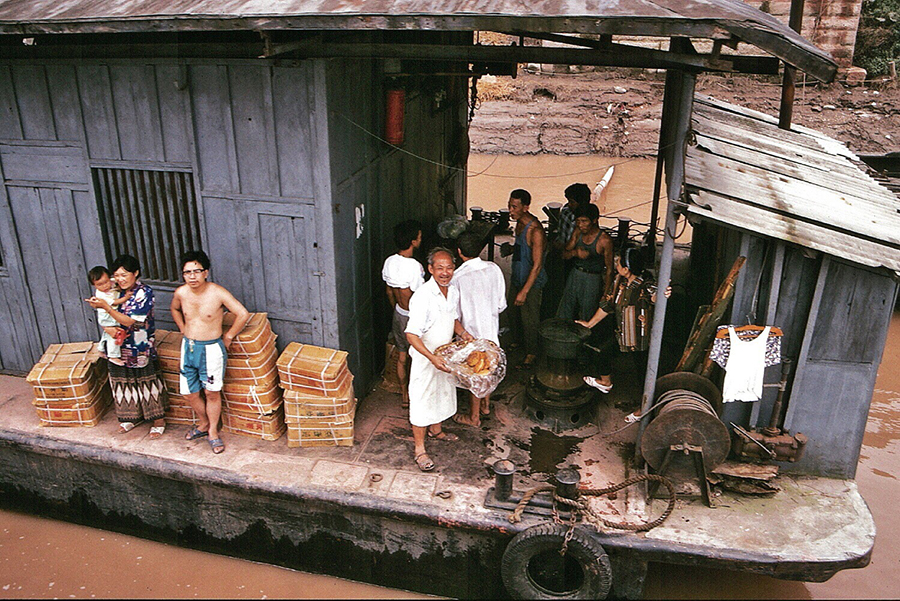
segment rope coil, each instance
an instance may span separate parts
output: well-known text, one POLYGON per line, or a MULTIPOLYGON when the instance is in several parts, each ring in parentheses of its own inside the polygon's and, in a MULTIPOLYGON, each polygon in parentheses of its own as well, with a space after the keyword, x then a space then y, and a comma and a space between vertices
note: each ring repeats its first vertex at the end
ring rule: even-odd
POLYGON ((542 492, 553 492, 554 508, 557 502, 571 507, 573 527, 575 520, 575 513, 580 514, 583 519, 600 530, 600 524, 609 528, 637 532, 646 532, 660 525, 671 515, 676 503, 676 491, 670 480, 662 476, 651 474, 643 474, 631 478, 612 486, 599 489, 579 489, 577 499, 570 499, 559 496, 556 491, 556 486, 549 484, 540 485, 529 490, 525 493, 508 519, 509 522, 514 524, 520 521, 525 508, 534 496, 542 492), (668 492, 668 503, 666 508, 660 516, 653 520, 637 524, 629 524, 613 522, 606 519, 592 510, 589 506, 586 497, 608 495, 643 481, 657 482, 665 486, 668 492))

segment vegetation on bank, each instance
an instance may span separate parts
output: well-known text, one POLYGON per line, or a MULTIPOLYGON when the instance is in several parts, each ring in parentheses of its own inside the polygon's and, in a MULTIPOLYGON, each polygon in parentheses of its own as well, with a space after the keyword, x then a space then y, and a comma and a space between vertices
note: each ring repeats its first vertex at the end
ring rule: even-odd
POLYGON ((858 66, 865 68, 870 76, 884 75, 889 73, 889 61, 895 61, 900 62, 900 0, 863 0, 860 21, 856 41, 854 63, 858 66))

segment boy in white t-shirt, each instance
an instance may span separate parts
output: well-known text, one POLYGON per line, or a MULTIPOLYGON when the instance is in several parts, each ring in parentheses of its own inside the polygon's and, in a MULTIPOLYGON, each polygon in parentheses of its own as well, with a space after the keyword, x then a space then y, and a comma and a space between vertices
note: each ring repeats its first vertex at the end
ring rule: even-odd
MULTIPOLYGON (((120 292, 113 282, 107 269, 102 266, 95 266, 88 273, 89 282, 96 288, 93 296, 106 300, 112 307, 117 307, 123 304, 130 298, 130 294, 120 297, 120 292)), ((120 330, 118 322, 104 309, 97 309, 98 323, 103 331, 100 340, 101 351, 105 352, 108 359, 121 359, 121 341, 116 342, 116 334, 120 330)))
POLYGON ((389 301, 394 308, 392 324, 392 335, 399 354, 397 366, 397 372, 402 391, 402 408, 409 408, 408 378, 407 374, 409 343, 405 334, 406 327, 409 317, 409 300, 412 295, 424 282, 424 268, 413 256, 414 251, 420 247, 422 240, 422 228, 420 222, 413 220, 407 220, 396 225, 394 229, 394 240, 399 251, 385 260, 382 273, 389 301))

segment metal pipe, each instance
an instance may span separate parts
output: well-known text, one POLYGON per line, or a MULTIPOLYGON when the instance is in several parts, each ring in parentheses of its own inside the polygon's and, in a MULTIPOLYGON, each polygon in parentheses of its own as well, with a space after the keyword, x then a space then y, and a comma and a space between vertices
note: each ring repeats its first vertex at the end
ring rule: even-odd
POLYGON ((621 248, 628 242, 628 236, 631 225, 631 220, 627 218, 618 218, 618 222, 616 238, 615 242, 616 248, 621 248))
POLYGON ((508 500, 512 492, 513 486, 513 476, 516 470, 515 464, 509 460, 498 460, 493 465, 493 469, 495 476, 494 496, 497 501, 504 501, 508 500))
MULTIPOLYGON (((674 249, 674 242, 677 219, 675 203, 680 197, 684 176, 684 155, 690 124, 695 83, 695 75, 683 72, 669 72, 667 76, 667 95, 670 84, 674 87, 667 117, 674 118, 674 129, 670 144, 667 149, 667 196, 668 200, 658 279, 658 290, 663 292, 670 283, 674 249)), ((642 415, 650 410, 654 394, 659 364, 667 303, 666 294, 658 293, 651 331, 651 336, 641 409, 642 415)), ((647 420, 640 420, 637 438, 637 448, 640 449, 640 443, 647 420)), ((678 39, 672 39, 672 45, 678 44, 678 39)), ((640 457, 639 451, 635 455, 638 462, 640 457)))
MULTIPOLYGON (((795 96, 795 68, 785 63, 783 77, 781 102, 779 116, 779 128, 789 130, 791 126, 793 103, 795 96)), ((805 0, 792 0, 791 5, 789 21, 789 27, 799 34, 802 27, 802 21, 805 0)))
POLYGON ((770 436, 775 436, 781 433, 781 416, 785 392, 792 367, 792 360, 785 357, 782 361, 782 369, 781 378, 778 391, 772 410, 768 427, 762 430, 763 433, 770 436))

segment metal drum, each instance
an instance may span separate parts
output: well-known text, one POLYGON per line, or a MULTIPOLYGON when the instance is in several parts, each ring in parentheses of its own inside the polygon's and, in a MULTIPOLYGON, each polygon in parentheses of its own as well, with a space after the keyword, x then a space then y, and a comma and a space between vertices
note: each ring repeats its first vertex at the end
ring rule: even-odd
POLYGON ((559 392, 575 391, 584 387, 583 374, 578 364, 579 348, 590 336, 590 330, 572 321, 555 318, 541 322, 539 329, 540 341, 540 350, 535 374, 538 382, 547 388, 559 392))

